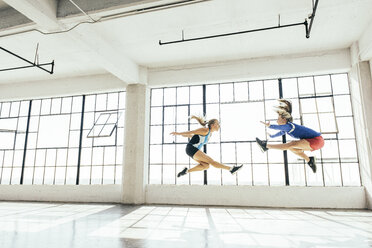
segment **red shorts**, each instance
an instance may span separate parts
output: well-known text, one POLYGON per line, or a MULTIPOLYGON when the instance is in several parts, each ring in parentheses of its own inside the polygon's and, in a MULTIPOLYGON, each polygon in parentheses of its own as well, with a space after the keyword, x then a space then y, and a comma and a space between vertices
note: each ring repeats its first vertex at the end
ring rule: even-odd
POLYGON ((313 138, 309 139, 305 139, 310 143, 310 147, 312 148, 312 151, 320 149, 324 146, 324 140, 322 136, 320 136, 313 138))

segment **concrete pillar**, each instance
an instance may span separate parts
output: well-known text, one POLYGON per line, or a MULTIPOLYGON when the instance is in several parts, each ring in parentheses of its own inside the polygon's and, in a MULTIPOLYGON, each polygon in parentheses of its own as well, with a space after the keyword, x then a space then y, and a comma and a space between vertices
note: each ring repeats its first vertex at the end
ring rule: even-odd
POLYGON ((122 202, 128 204, 141 204, 145 202, 145 187, 148 180, 148 165, 149 143, 149 103, 150 99, 149 94, 149 88, 145 85, 137 84, 127 85, 126 92, 126 103, 125 126, 124 164, 122 191, 122 202))
POLYGON ((357 143, 362 184, 366 190, 367 207, 371 209, 372 207, 372 113, 371 109, 372 103, 372 80, 369 62, 367 61, 360 62, 358 57, 356 56, 358 53, 355 48, 357 46, 354 44, 351 49, 352 59, 352 68, 349 73, 350 85, 354 117, 355 128, 357 143))

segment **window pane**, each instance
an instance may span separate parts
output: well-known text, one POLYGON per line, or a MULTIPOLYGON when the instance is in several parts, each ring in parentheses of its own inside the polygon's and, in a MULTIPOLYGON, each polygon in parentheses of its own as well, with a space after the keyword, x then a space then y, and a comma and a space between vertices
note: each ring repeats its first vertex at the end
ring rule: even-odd
POLYGON ((264 81, 265 95, 265 99, 278 99, 279 97, 279 93, 278 80, 266 80, 264 81))
POLYGON ((221 162, 226 165, 229 166, 235 165, 236 163, 236 153, 235 144, 233 143, 223 143, 225 144, 221 144, 221 162))
POLYGON ((44 99, 42 100, 41 115, 43 115, 50 114, 51 108, 51 99, 44 99))
POLYGON ((342 162, 357 162, 357 156, 355 140, 339 140, 339 144, 341 159, 342 162))
POLYGON ((321 128, 321 132, 337 132, 336 122, 335 121, 335 117, 333 113, 330 114, 326 113, 322 113, 318 115, 320 116, 319 117, 321 128))
POLYGON ((335 110, 336 116, 348 116, 352 115, 352 111, 351 107, 350 96, 335 96, 334 99, 335 106, 335 110))
POLYGON ((109 110, 113 110, 118 109, 119 100, 118 96, 119 98, 119 93, 110 93, 109 95, 108 93, 107 102, 107 109, 109 110))
POLYGON ((107 110, 107 94, 98 94, 96 97, 96 104, 95 109, 96 111, 100 111, 107 110))
POLYGON ((162 106, 163 102, 163 89, 152 89, 151 92, 151 106, 162 106))
POLYGON ((289 179, 289 184, 292 186, 305 186, 305 173, 304 164, 300 163, 302 164, 290 164, 288 165, 289 179))
POLYGON ((41 102, 41 100, 34 100, 32 101, 31 114, 32 116, 36 116, 40 114, 41 102))
POLYGON ((317 96, 322 95, 332 94, 332 92, 330 80, 330 76, 328 75, 324 76, 316 76, 314 77, 316 93, 317 96))
POLYGON ((302 96, 312 96, 315 94, 314 91, 314 84, 313 77, 304 77, 302 78, 298 78, 299 95, 302 96))
POLYGON ((324 163, 323 167, 324 171, 324 177, 325 185, 328 186, 342 186, 341 181, 341 177, 340 164, 338 163, 334 163, 330 164, 324 163))
POLYGON ((284 165, 283 163, 277 164, 273 163, 269 165, 269 169, 270 185, 275 186, 284 186, 285 184, 284 165))
POLYGON ((174 143, 175 139, 175 136, 170 134, 170 133, 175 131, 175 125, 166 125, 168 126, 164 126, 164 143, 174 143))
POLYGON ((295 78, 292 78, 288 79, 282 79, 283 94, 283 98, 287 99, 290 98, 298 98, 298 92, 297 79, 295 78))
POLYGON ((150 148, 150 164, 161 164, 162 162, 162 145, 151 145, 150 148))
POLYGON ((174 107, 165 107, 164 110, 164 124, 175 124, 176 120, 176 108, 174 107))
POLYGON ((61 185, 65 184, 66 167, 57 167, 55 170, 55 184, 57 185, 61 185))
POLYGON ((28 116, 29 106, 29 101, 22 101, 21 104, 20 111, 19 115, 22 116, 28 116))
POLYGON ((78 97, 73 97, 72 113, 73 112, 82 112, 82 100, 83 100, 81 96, 76 96, 78 97))
POLYGON ((202 86, 191 86, 190 89, 190 103, 193 104, 198 104, 203 103, 203 90, 202 86))
POLYGON ((219 111, 220 113, 220 108, 219 104, 207 104, 206 106, 207 118, 210 119, 215 119, 220 120, 219 111))
MULTIPOLYGON (((94 110, 96 106, 96 95, 88 95, 87 97, 86 95, 85 102, 85 112, 90 112, 94 111, 94 110)), ((80 111, 81 113, 81 110, 80 111)))
POLYGON ((12 102, 11 104, 10 117, 17 117, 19 114, 20 102, 16 101, 18 102, 12 102))
POLYGON ((232 82, 227 84, 221 84, 220 87, 220 94, 221 102, 232 102, 234 99, 234 90, 232 82))
POLYGON ((177 114, 176 112, 177 118, 177 124, 187 124, 188 122, 189 117, 188 110, 189 108, 186 106, 181 106, 177 107, 177 114))
POLYGON ((268 185, 268 169, 267 165, 257 164, 253 164, 253 184, 256 185, 268 185))
POLYGON ((178 87, 177 90, 177 104, 189 104, 189 87, 178 87))
POLYGON ((238 178, 238 185, 251 185, 253 184, 252 179, 252 168, 251 164, 244 164, 244 166, 239 170, 237 174, 238 178))
POLYGON ((165 88, 164 91, 164 105, 175 105, 176 103, 176 88, 165 88))
POLYGON ((114 174, 115 170, 115 166, 104 166, 103 169, 103 184, 114 184, 115 175, 114 174))
POLYGON ((248 83, 249 87, 249 100, 251 101, 262 100, 263 98, 263 85, 262 81, 253 81, 248 83))
POLYGON ((355 132, 354 128, 353 119, 352 117, 338 117, 337 120, 337 124, 339 132, 338 133, 338 138, 341 139, 351 138, 355 138, 355 132))
POLYGON ((319 113, 334 112, 333 104, 332 102, 332 98, 330 97, 323 97, 322 98, 318 98, 317 97, 316 102, 318 110, 319 113))
POLYGON ((348 79, 347 74, 337 74, 335 75, 331 75, 332 85, 333 90, 333 94, 350 94, 349 90, 348 79))
POLYGON ((235 83, 234 85, 234 89, 235 101, 248 101, 248 83, 246 82, 242 82, 244 83, 235 83))
POLYGON ((163 120, 163 108, 151 108, 151 125, 162 124, 163 120))
POLYGON ((162 166, 160 165, 156 165, 150 164, 149 171, 149 183, 152 184, 161 184, 162 172, 162 166))
POLYGON ((69 115, 60 115, 58 116, 46 116, 41 117, 40 121, 40 125, 38 139, 38 147, 67 147, 68 142, 69 120, 69 115), (53 136, 53 139, 49 138, 53 136))
POLYGON ((310 98, 306 99, 301 99, 300 102, 301 106, 301 110, 302 114, 309 113, 315 113, 317 112, 317 108, 315 100, 315 98, 310 98))
POLYGON ((345 163, 341 164, 342 169, 343 181, 343 185, 346 186, 361 186, 359 169, 359 165, 356 163, 345 163))
POLYGON ((265 131, 262 124, 258 121, 252 121, 253 116, 258 120, 264 120, 264 113, 263 109, 264 105, 261 103, 239 103, 235 104, 221 104, 221 120, 223 120, 221 123, 221 137, 222 141, 242 141, 253 140, 259 135, 263 136, 265 131), (238 112, 239 118, 239 122, 236 121, 236 116, 238 112), (241 130, 249 130, 249 132, 241 132, 241 130))
POLYGON ((51 114, 60 114, 61 110, 61 98, 54 98, 56 99, 52 99, 51 114))
POLYGON ((69 113, 71 112, 72 98, 70 97, 64 97, 66 98, 62 98, 62 113, 69 113))
POLYGON ((219 90, 219 86, 218 84, 216 85, 207 85, 206 88, 206 102, 209 103, 218 103, 219 101, 219 94, 220 96, 219 90))

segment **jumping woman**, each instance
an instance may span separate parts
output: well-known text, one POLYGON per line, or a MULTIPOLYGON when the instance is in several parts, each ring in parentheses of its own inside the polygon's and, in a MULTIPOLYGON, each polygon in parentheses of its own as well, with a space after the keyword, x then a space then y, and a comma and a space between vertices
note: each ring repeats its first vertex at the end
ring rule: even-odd
POLYGON ((206 121, 200 117, 192 116, 191 119, 196 119, 203 127, 195 130, 183 132, 172 132, 171 135, 182 135, 180 136, 191 138, 189 142, 186 147, 186 154, 199 163, 194 168, 188 169, 185 167, 182 171, 178 173, 177 178, 191 172, 207 170, 210 165, 217 168, 228 170, 234 175, 243 165, 230 167, 215 161, 200 149, 208 142, 212 132, 218 131, 220 127, 218 119, 213 119, 206 121))
POLYGON ((276 112, 278 113, 277 125, 270 125, 270 121, 266 123, 261 121, 265 126, 271 129, 279 130, 279 132, 273 135, 270 135, 270 138, 281 136, 287 134, 294 138, 298 139, 300 140, 293 141, 283 144, 267 144, 267 141, 263 141, 257 138, 256 137, 256 141, 259 146, 263 152, 267 151, 269 149, 289 150, 291 151, 305 160, 315 174, 316 172, 316 161, 314 157, 308 157, 303 151, 314 151, 320 149, 324 146, 324 140, 320 133, 313 130, 304 126, 293 123, 293 119, 291 115, 292 111, 292 106, 291 102, 283 99, 279 99, 280 104, 277 108, 276 112))

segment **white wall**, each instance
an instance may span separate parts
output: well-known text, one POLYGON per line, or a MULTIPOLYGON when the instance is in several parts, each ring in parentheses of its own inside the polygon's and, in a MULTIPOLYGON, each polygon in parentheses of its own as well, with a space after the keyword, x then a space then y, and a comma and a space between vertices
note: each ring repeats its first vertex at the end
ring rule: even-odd
MULTIPOLYGON (((350 87, 353 109, 355 129, 356 134, 359 159, 360 170, 362 182, 366 190, 366 196, 367 206, 370 210, 372 207, 372 142, 371 138, 372 132, 372 114, 369 107, 372 106, 372 85, 370 63, 368 62, 359 62, 353 59, 355 61, 349 74, 350 87)), ((351 50, 352 54, 358 54, 358 53, 355 43, 351 50)))
POLYGON ((124 90, 127 84, 110 74, 101 74, 97 75, 76 77, 62 79, 58 79, 51 81, 42 81, 28 82, 5 84, 0 84, 0 101, 33 99, 54 97, 63 96, 78 95, 111 91, 117 91, 124 90))
POLYGON ((110 203, 117 203, 121 202, 121 185, 0 185, 0 200, 23 201, 45 201, 68 202, 93 202, 97 203, 101 202, 110 203))
POLYGON ((279 56, 235 61, 231 61, 212 64, 203 64, 191 66, 151 69, 149 71, 149 87, 178 85, 181 83, 192 84, 224 82, 246 80, 269 79, 273 78, 310 75, 343 72, 348 72, 351 66, 350 59, 350 51, 347 49, 318 53, 291 55, 289 56, 279 56))
POLYGON ((255 207, 259 206, 270 207, 301 208, 342 208, 361 209, 366 207, 364 187, 300 187, 292 186, 288 187, 284 186, 271 186, 225 186, 203 185, 148 185, 146 192, 146 203, 153 204, 189 204, 193 205, 248 206, 255 207))

